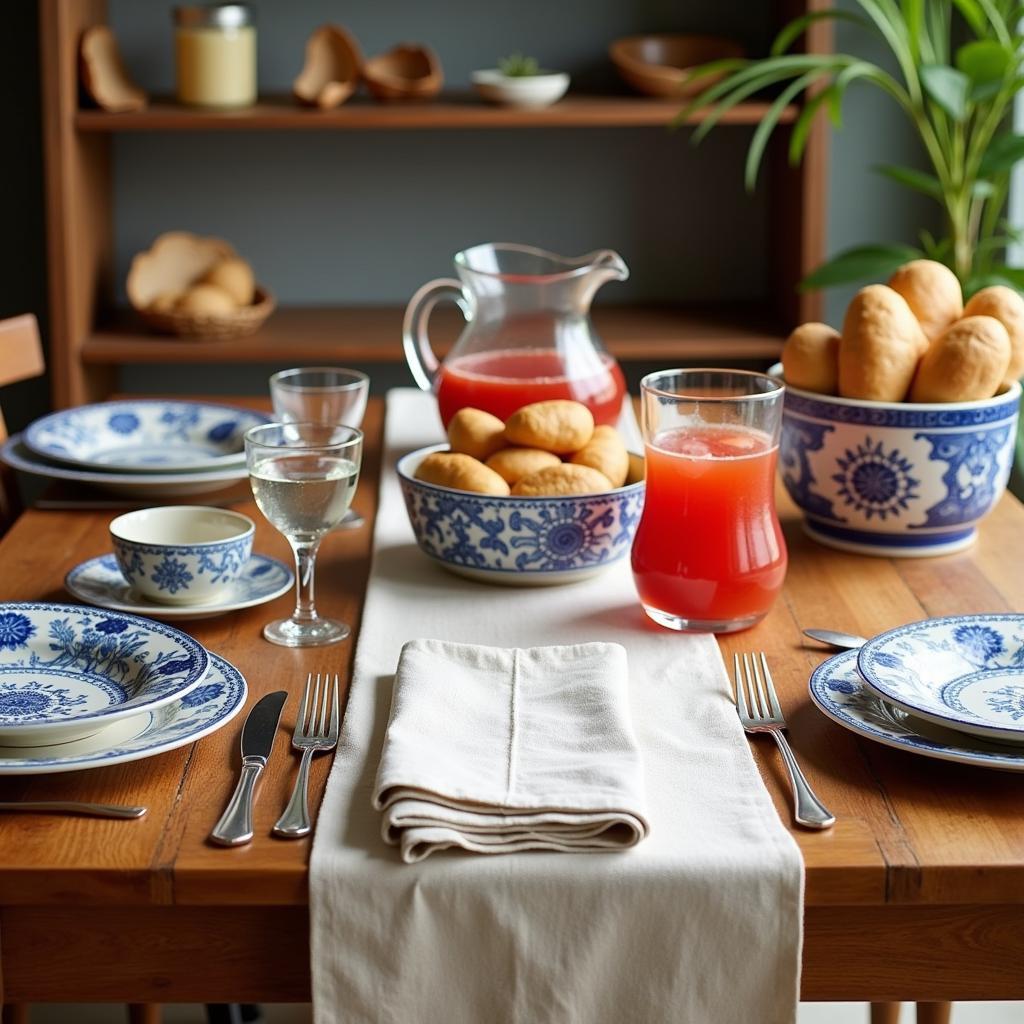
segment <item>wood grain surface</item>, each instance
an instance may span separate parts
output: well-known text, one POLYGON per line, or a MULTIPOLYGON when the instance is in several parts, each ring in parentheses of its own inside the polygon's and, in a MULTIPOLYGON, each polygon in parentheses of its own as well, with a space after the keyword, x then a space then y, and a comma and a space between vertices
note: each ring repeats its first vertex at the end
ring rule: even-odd
MULTIPOLYGON (((977 546, 961 554, 922 560, 875 559, 831 551, 804 538, 793 505, 780 495, 780 510, 791 555, 784 594, 766 620, 750 631, 722 639, 723 652, 766 650, 789 722, 791 742, 812 784, 839 820, 829 833, 794 832, 806 864, 805 999, 1023 998, 1024 980, 1016 965, 1024 951, 1024 834, 1020 776, 928 760, 862 740, 823 718, 809 702, 806 677, 828 653, 800 636, 803 626, 823 626, 867 634, 928 615, 1024 607, 1024 570, 1017 545, 1024 529, 1024 507, 1007 495, 982 527, 977 546)), ((0 778, 0 799, 57 797, 147 804, 150 813, 129 823, 26 815, 6 817, 0 830, 0 958, 7 1000, 94 999, 142 1002, 306 999, 308 992, 307 872, 310 840, 275 841, 269 831, 288 795, 297 764, 286 748, 307 671, 335 669, 348 678, 353 644, 300 652, 274 647, 259 636, 263 622, 290 609, 290 595, 265 606, 186 626, 199 640, 237 665, 250 682, 250 705, 264 693, 284 686, 292 693, 256 808, 256 841, 240 850, 214 847, 206 839, 234 784, 241 718, 197 744, 141 762, 68 775, 0 778), (89 967, 102 955, 104 971, 89 967)), ((108 550, 107 524, 113 512, 30 510, 0 544, 4 600, 63 600, 62 578, 75 563, 108 550)), ((370 530, 333 534, 324 543, 318 567, 318 603, 322 612, 358 624, 369 563, 370 530)), ((372 520, 377 498, 382 403, 372 399, 367 414, 365 468, 354 507, 372 520)), ((792 819, 789 793, 773 743, 754 738, 758 764, 785 823, 792 819)), ((249 502, 237 506, 257 521, 256 549, 288 559, 287 546, 249 502)), ((313 762, 312 807, 319 804, 330 762, 325 756, 313 762)))

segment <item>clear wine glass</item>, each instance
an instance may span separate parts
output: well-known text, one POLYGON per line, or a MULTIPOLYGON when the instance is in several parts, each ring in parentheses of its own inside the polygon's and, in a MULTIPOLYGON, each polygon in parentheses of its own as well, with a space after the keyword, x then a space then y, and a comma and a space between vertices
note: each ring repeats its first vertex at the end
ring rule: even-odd
POLYGON ((293 647, 316 646, 337 643, 351 634, 347 624, 319 617, 314 602, 314 574, 317 552, 323 536, 339 524, 348 511, 358 483, 364 435, 356 428, 322 423, 298 422, 285 424, 273 423, 251 428, 245 435, 246 458, 254 497, 264 517, 287 538, 293 550, 296 564, 296 605, 291 617, 266 624, 262 633, 266 639, 280 645, 293 647))
MULTIPOLYGON (((269 386, 275 418, 281 422, 317 422, 343 425, 357 428, 361 427, 369 395, 370 379, 365 373, 352 369, 322 366, 292 368, 277 372, 270 377, 269 386)), ((358 528, 365 525, 365 520, 356 511, 349 511, 338 527, 346 529, 358 528)))

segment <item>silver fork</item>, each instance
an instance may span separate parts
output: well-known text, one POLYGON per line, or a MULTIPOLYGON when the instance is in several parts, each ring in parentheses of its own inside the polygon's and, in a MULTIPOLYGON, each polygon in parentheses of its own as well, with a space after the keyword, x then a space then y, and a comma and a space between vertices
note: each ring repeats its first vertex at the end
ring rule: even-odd
POLYGON ((287 838, 297 838, 308 834, 311 830, 308 805, 308 780, 309 766, 315 752, 333 749, 337 745, 340 727, 339 686, 337 673, 333 677, 333 688, 330 674, 323 674, 323 693, 320 697, 321 675, 309 673, 297 722, 293 734, 292 747, 302 752, 298 776, 287 807, 273 828, 274 835, 287 838))
POLYGON ((734 655, 734 674, 738 714, 742 726, 747 733, 769 732, 775 739, 787 768, 794 796, 794 818, 798 824, 811 829, 827 829, 835 823, 835 817, 816 797, 803 774, 783 733, 786 724, 764 652, 753 654, 734 655))

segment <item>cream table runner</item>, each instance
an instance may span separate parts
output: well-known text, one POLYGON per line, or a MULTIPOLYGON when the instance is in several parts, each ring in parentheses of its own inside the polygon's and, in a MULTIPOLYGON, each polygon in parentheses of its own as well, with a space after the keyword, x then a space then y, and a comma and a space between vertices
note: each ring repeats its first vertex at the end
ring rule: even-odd
POLYGON ((441 438, 433 397, 403 388, 388 394, 385 459, 370 581, 342 735, 318 820, 311 861, 310 894, 313 996, 316 1024, 788 1024, 795 1019, 802 933, 802 860, 761 783, 730 699, 724 668, 713 637, 672 634, 648 622, 638 604, 627 561, 594 579, 567 587, 506 589, 460 580, 429 560, 416 549, 393 467, 398 455, 441 438), (444 852, 409 865, 382 839, 380 814, 370 803, 401 646, 414 637, 511 647, 604 641, 621 643, 628 650, 631 710, 645 768, 650 836, 630 851, 605 854, 531 853, 490 856, 444 852))

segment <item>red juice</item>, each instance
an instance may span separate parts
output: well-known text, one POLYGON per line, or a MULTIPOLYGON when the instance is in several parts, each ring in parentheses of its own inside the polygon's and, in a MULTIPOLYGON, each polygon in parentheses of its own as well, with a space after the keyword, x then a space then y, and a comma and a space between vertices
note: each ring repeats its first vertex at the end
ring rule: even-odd
POLYGON ((615 425, 619 417, 626 385, 616 360, 602 352, 590 375, 568 377, 564 357, 552 349, 523 349, 494 350, 465 356, 444 363, 438 375, 436 389, 440 414, 445 427, 460 408, 471 407, 487 411, 504 420, 524 405, 550 399, 572 399, 589 407, 597 424, 615 425))
POLYGON ((783 584, 788 556, 774 507, 774 483, 777 449, 764 434, 740 427, 704 426, 666 430, 646 446, 646 493, 644 509, 632 549, 632 567, 640 600, 656 621, 682 619, 692 628, 745 628, 768 612, 783 584))

